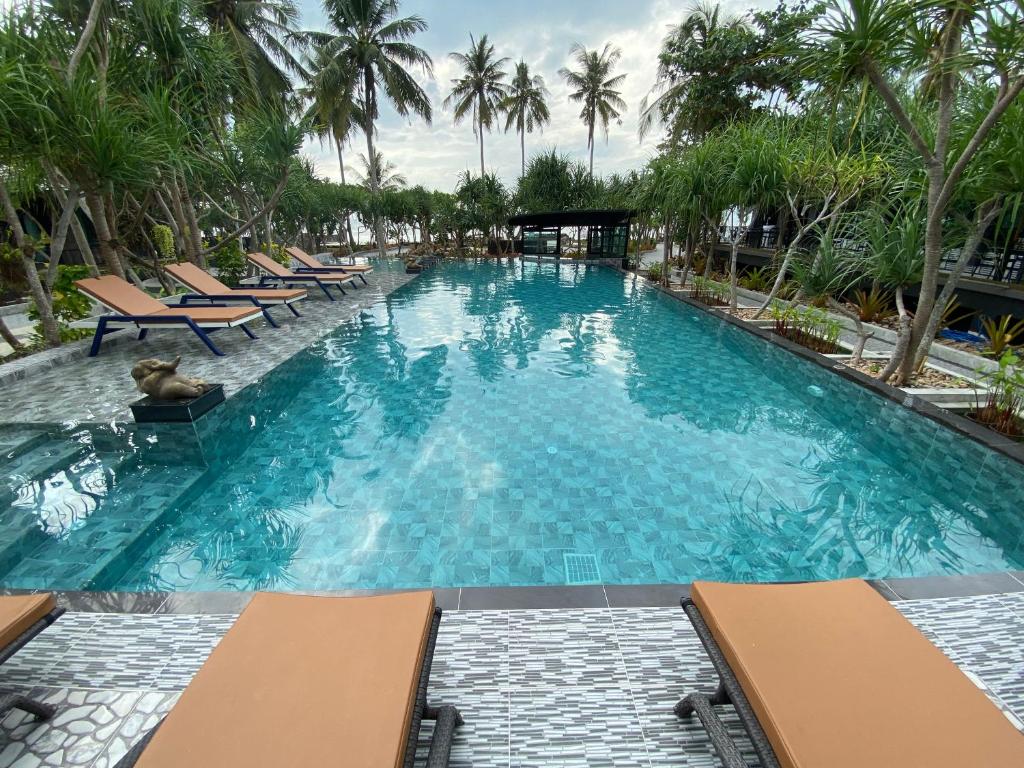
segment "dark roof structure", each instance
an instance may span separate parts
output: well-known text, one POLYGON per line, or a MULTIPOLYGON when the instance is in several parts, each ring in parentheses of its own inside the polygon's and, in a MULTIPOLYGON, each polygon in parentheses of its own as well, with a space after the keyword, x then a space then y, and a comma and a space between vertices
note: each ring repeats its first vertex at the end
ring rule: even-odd
POLYGON ((627 209, 605 209, 603 210, 568 210, 547 212, 514 216, 509 219, 509 225, 516 226, 548 228, 555 227, 591 227, 626 225, 637 213, 627 209))

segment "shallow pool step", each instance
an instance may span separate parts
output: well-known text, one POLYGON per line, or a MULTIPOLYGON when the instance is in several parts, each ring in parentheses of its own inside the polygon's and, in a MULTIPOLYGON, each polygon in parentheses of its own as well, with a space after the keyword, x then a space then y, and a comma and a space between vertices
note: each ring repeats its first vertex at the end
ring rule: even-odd
POLYGON ((131 467, 131 472, 116 475, 102 494, 91 497, 92 507, 67 530, 45 530, 38 516, 28 512, 26 518, 36 517, 35 529, 25 533, 0 561, 0 584, 10 587, 76 589, 85 588, 115 560, 142 538, 181 494, 203 474, 199 468, 182 467, 131 467))
POLYGON ((0 473, 7 474, 6 465, 10 462, 47 441, 47 433, 39 428, 11 426, 12 427, 0 427, 0 473))

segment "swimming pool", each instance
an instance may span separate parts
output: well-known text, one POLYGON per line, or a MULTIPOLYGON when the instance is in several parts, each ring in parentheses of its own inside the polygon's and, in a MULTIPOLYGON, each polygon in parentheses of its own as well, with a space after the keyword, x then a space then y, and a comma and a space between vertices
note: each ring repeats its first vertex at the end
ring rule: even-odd
POLYGON ((47 443, 49 475, 35 475, 0 517, 0 586, 124 590, 340 589, 439 586, 684 582, 699 578, 763 581, 984 572, 1024 567, 1024 467, 847 381, 607 268, 455 262, 430 270, 240 393, 203 422, 198 439, 202 462, 157 462, 97 451, 88 438, 47 443))

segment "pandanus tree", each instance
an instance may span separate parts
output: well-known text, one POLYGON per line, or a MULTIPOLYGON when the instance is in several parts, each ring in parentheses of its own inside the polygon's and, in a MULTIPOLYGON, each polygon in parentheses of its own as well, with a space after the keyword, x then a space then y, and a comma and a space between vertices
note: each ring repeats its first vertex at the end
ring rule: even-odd
POLYGON ((924 256, 917 310, 896 376, 897 383, 905 383, 929 344, 928 329, 944 308, 937 300, 948 215, 959 188, 995 130, 1024 88, 1024 15, 1020 3, 889 0, 834 0, 811 32, 806 53, 808 66, 831 90, 868 89, 878 95, 918 159, 918 168, 926 180, 924 256), (964 109, 964 102, 977 85, 986 86, 990 95, 983 110, 964 109), (900 87, 906 81, 916 85, 910 90, 900 87))
POLYGON ((542 75, 531 75, 527 62, 521 61, 517 63, 515 73, 509 87, 507 95, 498 106, 506 115, 505 132, 514 128, 520 137, 521 159, 521 176, 525 175, 526 166, 525 153, 525 135, 536 130, 542 130, 544 125, 550 122, 550 114, 546 100, 549 95, 542 75))
MULTIPOLYGON (((426 51, 411 42, 415 35, 427 29, 427 23, 419 16, 400 17, 398 0, 325 0, 325 11, 333 31, 326 33, 308 33, 309 41, 324 48, 324 55, 333 60, 339 72, 346 73, 345 88, 355 94, 362 110, 362 128, 367 144, 366 157, 374 164, 377 156, 374 145, 375 125, 380 113, 381 99, 388 101, 400 116, 419 115, 428 125, 433 117, 429 98, 410 70, 417 68, 428 76, 432 74, 432 61, 426 51)), ((374 215, 373 226, 380 256, 385 256, 385 235, 381 218, 374 215)), ((380 194, 376 169, 371 168, 369 174, 371 195, 380 194)))
POLYGON ((452 108, 455 123, 459 124, 468 117, 472 117, 474 133, 479 143, 481 177, 486 174, 484 158, 484 132, 490 130, 498 117, 504 101, 508 95, 508 86, 505 82, 507 75, 503 68, 510 59, 496 57, 494 46, 484 34, 477 40, 470 36, 470 49, 466 52, 451 52, 450 57, 464 70, 460 77, 452 80, 451 91, 444 101, 444 108, 452 108))
POLYGON ((569 99, 582 105, 580 119, 586 125, 588 133, 587 147, 589 151, 589 172, 593 176, 593 160, 596 129, 600 127, 606 139, 611 121, 621 122, 620 117, 627 107, 619 89, 627 75, 623 74, 617 75, 612 74, 621 57, 621 50, 607 42, 601 50, 589 50, 579 43, 575 43, 568 52, 578 68, 574 70, 564 67, 558 71, 570 89, 569 99))

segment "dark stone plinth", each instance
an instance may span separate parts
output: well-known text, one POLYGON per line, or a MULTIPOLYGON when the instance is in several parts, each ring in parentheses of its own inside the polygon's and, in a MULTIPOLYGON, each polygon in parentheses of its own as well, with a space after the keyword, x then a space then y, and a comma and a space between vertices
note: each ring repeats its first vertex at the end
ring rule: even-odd
POLYGON ((131 408, 136 423, 168 423, 193 422, 219 404, 224 402, 225 398, 222 384, 215 384, 203 394, 195 398, 184 400, 159 400, 149 396, 132 403, 131 408))

